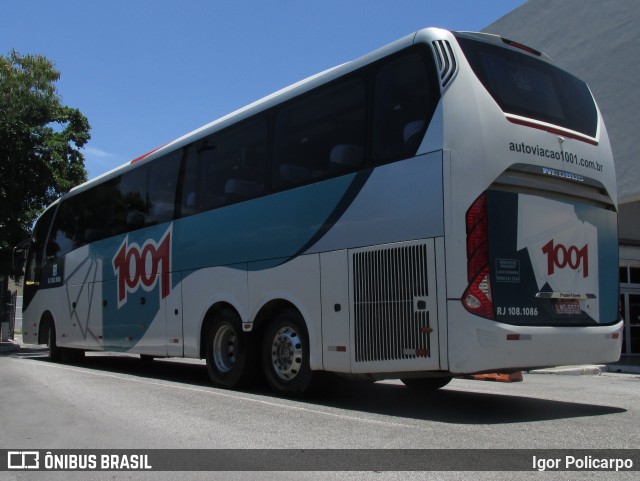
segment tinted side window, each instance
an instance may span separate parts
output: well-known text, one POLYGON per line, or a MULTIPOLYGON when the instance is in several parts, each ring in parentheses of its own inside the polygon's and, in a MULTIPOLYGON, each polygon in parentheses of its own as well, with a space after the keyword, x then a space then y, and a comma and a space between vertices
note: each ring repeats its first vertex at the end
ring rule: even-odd
POLYGON ((373 122, 373 154, 375 163, 380 163, 414 156, 417 150, 430 121, 440 96, 439 87, 433 61, 420 53, 414 51, 410 53, 406 53, 382 65, 376 75, 373 122))
POLYGON ((178 150, 121 175, 108 190, 114 194, 112 199, 114 224, 111 229, 114 234, 118 234, 171 221, 174 215, 175 200, 179 174, 181 155, 182 151, 178 150))
POLYGON ((262 119, 255 119, 213 134, 190 145, 188 149, 184 173, 184 185, 182 190, 181 215, 187 216, 256 197, 265 193, 268 169, 268 142, 266 121, 262 119))
POLYGON ((276 122, 275 145, 274 188, 282 189, 355 170, 362 167, 365 153, 365 130, 366 124, 365 89, 364 82, 360 79, 356 78, 326 87, 292 102, 279 112, 276 122))
POLYGON ((121 176, 118 188, 119 193, 118 206, 117 221, 121 228, 121 232, 127 232, 144 227, 145 223, 145 219, 149 214, 148 202, 147 179, 149 164, 125 173, 121 176))
POLYGON ((63 256, 72 250, 89 243, 98 241, 108 237, 173 220, 176 192, 179 173, 181 151, 178 151, 91 188, 63 201, 58 210, 47 247, 47 258, 54 258, 63 256))
POLYGON ((147 201, 148 213, 145 218, 145 226, 153 225, 171 221, 173 219, 175 206, 176 194, 182 150, 178 150, 152 162, 149 165, 148 182, 148 194, 147 201))
POLYGON ((94 242, 119 233, 116 228, 114 222, 114 209, 118 194, 117 185, 118 179, 114 179, 96 186, 90 190, 82 193, 78 196, 80 200, 78 207, 82 209, 82 225, 84 229, 82 237, 86 243, 94 242))
POLYGON ((79 197, 75 196, 63 201, 59 207, 57 212, 47 246, 46 255, 47 259, 62 257, 75 248, 74 246, 82 245, 84 237, 83 232, 82 220, 79 215, 80 208, 79 197))
POLYGON ((56 208, 52 207, 43 213, 37 222, 34 228, 33 235, 34 242, 29 248, 26 264, 25 273, 25 280, 28 285, 33 285, 39 283, 42 263, 43 246, 45 245, 46 237, 49 232, 56 208))

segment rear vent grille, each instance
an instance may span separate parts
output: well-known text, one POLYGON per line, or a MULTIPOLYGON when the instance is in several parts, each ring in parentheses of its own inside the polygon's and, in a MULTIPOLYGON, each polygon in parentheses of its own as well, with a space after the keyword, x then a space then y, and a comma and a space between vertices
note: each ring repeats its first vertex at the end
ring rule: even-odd
POLYGON ((353 254, 355 354, 355 362, 362 362, 413 359, 420 357, 430 357, 430 339, 427 270, 427 247, 423 244, 413 244, 404 246, 358 252, 353 254))
POLYGON ((440 83, 443 90, 445 89, 454 76, 457 70, 457 62, 452 48, 449 42, 445 40, 438 40, 431 43, 437 63, 440 79, 440 83))

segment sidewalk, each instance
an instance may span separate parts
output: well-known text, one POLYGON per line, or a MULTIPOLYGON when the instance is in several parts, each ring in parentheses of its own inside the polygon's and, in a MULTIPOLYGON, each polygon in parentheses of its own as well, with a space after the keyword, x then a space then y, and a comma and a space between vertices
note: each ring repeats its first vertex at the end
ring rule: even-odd
POLYGON ((0 342, 0 354, 2 354, 19 351, 18 350, 20 349, 20 344, 16 341, 10 340, 5 342, 1 341, 0 342))
POLYGON ((579 375, 597 375, 608 372, 615 373, 636 374, 640 374, 640 356, 622 356, 620 360, 614 363, 597 365, 560 366, 556 367, 529 371, 530 373, 541 374, 579 375))
POLYGON ((15 352, 20 350, 20 344, 16 341, 0 341, 0 354, 5 354, 11 352, 15 352))

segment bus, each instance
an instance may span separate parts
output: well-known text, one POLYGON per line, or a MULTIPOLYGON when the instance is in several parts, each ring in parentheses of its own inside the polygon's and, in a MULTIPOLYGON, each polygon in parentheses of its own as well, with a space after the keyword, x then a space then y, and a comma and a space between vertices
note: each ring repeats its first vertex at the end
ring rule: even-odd
POLYGON ((532 48, 498 36, 427 27, 360 58, 321 73, 268 96, 76 188, 49 206, 36 221, 26 257, 23 335, 25 344, 48 344, 52 360, 96 350, 135 353, 146 359, 170 357, 204 358, 213 384, 238 389, 264 377, 276 393, 293 396, 305 394, 327 372, 372 380, 397 379, 416 389, 438 389, 458 375, 519 370, 569 364, 613 362, 620 357, 622 324, 618 302, 617 192, 613 158, 604 122, 588 86, 532 48))

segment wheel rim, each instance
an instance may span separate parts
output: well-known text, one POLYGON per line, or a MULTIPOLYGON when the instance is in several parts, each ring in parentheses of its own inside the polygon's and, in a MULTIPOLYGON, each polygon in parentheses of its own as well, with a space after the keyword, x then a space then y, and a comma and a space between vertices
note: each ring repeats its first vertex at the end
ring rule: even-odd
POLYGON ((216 367, 220 372, 225 373, 229 372, 235 365, 237 357, 237 338, 234 330, 229 325, 222 325, 217 331, 213 343, 213 359, 216 367))
POLYGON ((272 365, 275 373, 280 379, 288 381, 296 377, 301 368, 303 355, 301 339, 297 331, 288 325, 278 330, 273 339, 271 353, 272 365))

